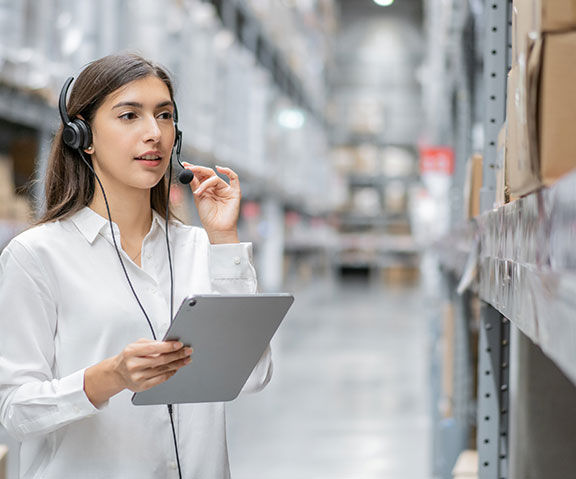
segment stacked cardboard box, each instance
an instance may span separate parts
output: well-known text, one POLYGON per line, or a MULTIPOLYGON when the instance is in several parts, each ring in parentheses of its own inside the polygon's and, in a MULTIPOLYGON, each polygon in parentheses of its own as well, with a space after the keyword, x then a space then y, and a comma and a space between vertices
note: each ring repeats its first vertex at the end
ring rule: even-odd
POLYGON ((11 215, 12 203, 14 192, 13 173, 12 164, 9 158, 0 156, 0 218, 8 219, 11 215))
POLYGON ((459 457, 453 470, 453 479, 478 479, 478 455, 477 451, 473 450, 466 450, 461 453, 459 457))
POLYGON ((513 7, 513 65, 508 78, 507 128, 506 155, 506 186, 511 196, 516 197, 528 194, 543 186, 548 186, 564 175, 576 168, 576 136, 573 132, 573 126, 576 122, 576 0, 515 0, 513 7))
POLYGON ((32 218, 32 214, 28 199, 15 193, 14 176, 11 158, 0 156, 0 219, 14 221, 21 223, 29 223, 32 218))
POLYGON ((7 462, 6 462, 8 450, 7 446, 0 444, 0 479, 6 479, 7 477, 7 462))
POLYGON ((475 154, 467 161, 466 178, 464 188, 465 219, 472 219, 480 214, 480 191, 482 186, 483 176, 483 158, 480 154, 475 154))

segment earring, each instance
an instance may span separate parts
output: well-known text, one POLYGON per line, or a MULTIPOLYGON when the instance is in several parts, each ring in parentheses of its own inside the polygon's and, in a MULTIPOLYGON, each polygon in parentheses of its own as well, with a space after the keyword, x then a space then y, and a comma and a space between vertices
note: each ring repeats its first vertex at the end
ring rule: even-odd
POLYGON ((93 152, 94 148, 93 144, 92 146, 91 144, 87 149, 86 151, 89 152, 93 152))

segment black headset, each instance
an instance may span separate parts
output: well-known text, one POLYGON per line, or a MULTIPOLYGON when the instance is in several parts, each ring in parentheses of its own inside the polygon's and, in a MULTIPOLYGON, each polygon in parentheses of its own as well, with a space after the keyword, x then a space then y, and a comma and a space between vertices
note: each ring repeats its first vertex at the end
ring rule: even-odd
MULTIPOLYGON (((59 95, 59 110, 63 125, 62 140, 65 144, 79 153, 81 159, 92 172, 102 191, 106 207, 114 247, 126 278, 132 292, 149 325, 153 338, 156 339, 156 334, 149 317, 140 300, 133 286, 118 247, 112 225, 112 220, 107 197, 102 184, 92 166, 85 156, 84 151, 92 145, 92 134, 90 126, 84 119, 76 118, 71 121, 67 112, 66 104, 67 92, 74 78, 70 76, 65 82, 59 95)), ((174 281, 169 238, 168 233, 169 199, 170 186, 172 175, 172 162, 170 161, 169 181, 166 201, 165 228, 165 233, 170 273, 170 319, 172 322, 173 316, 174 281)), ((179 175, 179 181, 184 184, 190 183, 194 177, 193 172, 184 168, 180 160, 180 155, 182 144, 182 133, 177 126, 178 118, 177 108, 174 101, 174 113, 175 139, 172 151, 176 150, 176 157, 178 162, 183 169, 179 175)), ((174 422, 172 404, 167 405, 171 426, 179 477, 183 478, 179 455, 178 444, 174 422)))
POLYGON ((69 77, 66 81, 61 91, 59 99, 59 110, 63 125, 62 139, 64 143, 72 149, 81 150, 87 149, 92 144, 92 133, 89 124, 81 118, 76 118, 72 121, 71 121, 67 112, 66 103, 67 92, 73 80, 73 77, 69 77))
MULTIPOLYGON (((67 93, 70 86, 74 79, 73 77, 69 77, 65 82, 60 93, 58 102, 60 116, 63 123, 62 141, 71 148, 77 150, 82 151, 90 147, 92 143, 92 133, 90 125, 84 120, 80 118, 75 118, 71 121, 67 111, 66 104, 67 93)), ((175 138, 173 150, 176 149, 176 159, 179 165, 183 168, 178 177, 179 181, 184 184, 188 184, 193 180, 194 176, 193 172, 185 168, 180 159, 182 144, 182 132, 178 127, 178 109, 174 101, 174 115, 173 115, 175 131, 175 138)))

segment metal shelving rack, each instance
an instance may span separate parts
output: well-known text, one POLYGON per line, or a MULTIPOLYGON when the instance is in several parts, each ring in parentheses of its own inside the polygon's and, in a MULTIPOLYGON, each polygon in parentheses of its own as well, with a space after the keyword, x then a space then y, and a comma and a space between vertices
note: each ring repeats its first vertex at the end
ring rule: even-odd
MULTIPOLYGON (((479 479, 495 478, 502 479, 508 477, 508 438, 509 387, 508 386, 510 326, 508 320, 503 316, 489 303, 484 303, 481 312, 479 349, 478 380, 477 444, 479 459, 479 479)), ((484 129, 483 181, 480 196, 481 212, 491 210, 496 196, 496 171, 504 166, 497 164, 497 143, 499 131, 506 118, 506 81, 510 63, 509 50, 512 0, 490 0, 485 5, 484 85, 485 106, 484 129)))
MULTIPOLYGON (((576 463, 573 447, 576 434, 576 326, 574 315, 576 306, 576 254, 574 250, 576 215, 576 173, 568 175, 550 188, 545 188, 497 209, 493 207, 496 194, 496 174, 503 165, 498 164, 497 145, 498 132, 506 117, 506 78, 510 66, 511 0, 488 0, 484 5, 484 78, 480 96, 484 105, 484 158, 480 216, 465 225, 457 224, 450 233, 451 242, 439 250, 450 301, 457 306, 457 321, 473 321, 465 307, 472 296, 481 300, 477 374, 476 418, 479 479, 563 478, 572 476, 576 463), (455 279, 471 273, 475 268, 477 274, 475 281, 468 281, 468 291, 458 298, 454 291, 458 283, 455 279)), ((459 447, 472 447, 471 441, 464 440, 459 447)))

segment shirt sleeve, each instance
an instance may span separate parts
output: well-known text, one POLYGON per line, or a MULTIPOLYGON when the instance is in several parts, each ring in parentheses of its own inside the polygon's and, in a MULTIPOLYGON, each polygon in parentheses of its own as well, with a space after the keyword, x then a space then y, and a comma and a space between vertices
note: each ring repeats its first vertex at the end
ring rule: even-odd
MULTIPOLYGON (((237 244, 226 244, 210 245, 210 269, 212 288, 213 293, 226 294, 257 294, 257 283, 256 272, 253 264, 252 243, 239 243, 237 244)), ((270 346, 268 346, 241 391, 243 393, 260 391, 269 383, 273 370, 272 358, 270 346)))
POLYGON ((257 282, 255 269, 253 265, 252 254, 252 243, 239 243, 237 244, 224 244, 210 245, 209 250, 210 272, 212 289, 213 293, 224 294, 232 294, 236 293, 255 294, 257 291, 257 282))
POLYGON ((88 399, 84 391, 84 368, 64 377, 55 377, 53 369, 55 362, 55 339, 57 328, 57 305, 52 293, 46 282, 46 276, 38 263, 23 245, 13 241, 0 257, 0 362, 0 421, 11 435, 21 441, 42 434, 48 433, 76 420, 96 414, 98 410, 88 399))

